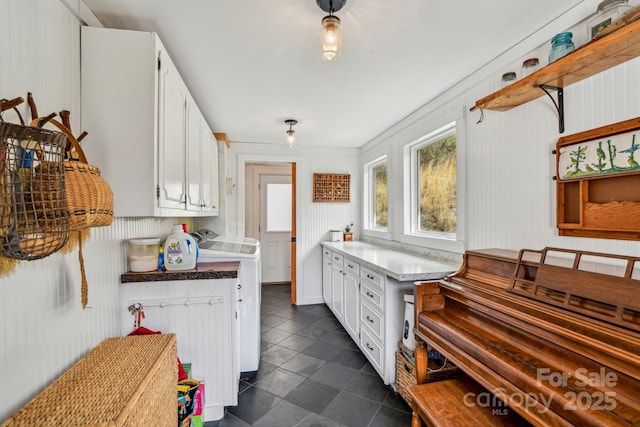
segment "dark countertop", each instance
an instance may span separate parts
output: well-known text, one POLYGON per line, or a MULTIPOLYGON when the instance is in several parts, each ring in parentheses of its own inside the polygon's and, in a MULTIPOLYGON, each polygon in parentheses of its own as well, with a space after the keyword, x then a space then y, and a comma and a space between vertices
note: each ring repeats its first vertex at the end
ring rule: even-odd
POLYGON ((121 275, 121 283, 144 282, 172 281, 181 280, 202 280, 219 279, 238 278, 239 261, 231 262, 198 263, 195 269, 183 271, 165 271, 161 270, 148 272, 128 272, 121 275))

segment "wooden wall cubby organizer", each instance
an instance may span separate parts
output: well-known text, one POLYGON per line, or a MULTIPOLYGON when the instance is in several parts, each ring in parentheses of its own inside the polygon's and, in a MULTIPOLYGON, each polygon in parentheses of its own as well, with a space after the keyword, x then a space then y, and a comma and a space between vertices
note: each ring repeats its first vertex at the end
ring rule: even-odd
POLYGON ((350 174, 330 174, 314 173, 313 178, 313 202, 350 202, 350 174))
POLYGON ((567 236, 635 240, 640 240, 640 117, 629 120, 560 138, 556 145, 557 226, 561 236, 567 236))

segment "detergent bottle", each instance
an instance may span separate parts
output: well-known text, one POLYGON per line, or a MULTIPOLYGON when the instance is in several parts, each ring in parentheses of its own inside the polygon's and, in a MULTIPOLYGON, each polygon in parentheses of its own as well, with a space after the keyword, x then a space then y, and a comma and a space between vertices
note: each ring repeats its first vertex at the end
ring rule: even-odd
POLYGON ((194 238, 189 234, 184 232, 181 224, 175 224, 171 233, 166 240, 164 246, 164 263, 165 269, 170 271, 183 270, 190 270, 195 268, 197 257, 197 244, 194 238))

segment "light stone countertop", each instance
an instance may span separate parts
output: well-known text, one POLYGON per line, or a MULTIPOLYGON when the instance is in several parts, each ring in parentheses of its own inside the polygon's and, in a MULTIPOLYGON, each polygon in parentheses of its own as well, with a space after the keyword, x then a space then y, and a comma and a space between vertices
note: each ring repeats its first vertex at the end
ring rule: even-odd
POLYGON ((359 241, 348 241, 346 242, 321 242, 322 246, 354 259, 364 266, 383 273, 388 276, 400 281, 437 280, 455 272, 459 269, 461 263, 439 260, 407 253, 359 241))

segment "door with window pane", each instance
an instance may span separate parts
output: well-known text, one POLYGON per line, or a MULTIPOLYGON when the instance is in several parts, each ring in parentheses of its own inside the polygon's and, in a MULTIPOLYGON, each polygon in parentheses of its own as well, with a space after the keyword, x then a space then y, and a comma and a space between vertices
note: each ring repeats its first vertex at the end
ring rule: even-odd
POLYGON ((260 191, 261 205, 259 232, 259 239, 261 243, 262 279, 263 283, 275 283, 290 282, 291 278, 291 211, 292 191, 291 176, 260 174, 260 191))

